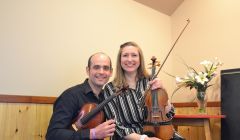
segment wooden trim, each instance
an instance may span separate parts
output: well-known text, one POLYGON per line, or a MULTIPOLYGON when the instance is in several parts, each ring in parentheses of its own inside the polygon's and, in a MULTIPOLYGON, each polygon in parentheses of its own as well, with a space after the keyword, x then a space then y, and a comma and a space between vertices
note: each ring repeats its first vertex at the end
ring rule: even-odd
POLYGON ((53 104, 55 102, 56 98, 57 97, 52 97, 36 96, 30 96, 14 95, 0 95, 0 102, 13 103, 33 103, 48 104, 53 104))
MULTIPOLYGON (((13 103, 32 103, 49 104, 53 104, 55 101, 57 97, 52 97, 36 96, 30 96, 14 95, 0 95, 0 102, 13 103)), ((197 107, 197 103, 195 102, 176 102, 178 103, 173 103, 174 107, 197 107)), ((221 106, 221 102, 219 101, 212 101, 207 103, 207 107, 219 107, 221 106)))
MULTIPOLYGON (((195 102, 181 102, 177 103, 173 103, 174 107, 197 107, 197 103, 195 102)), ((219 101, 212 101, 207 103, 207 107, 221 107, 221 102, 219 101)))

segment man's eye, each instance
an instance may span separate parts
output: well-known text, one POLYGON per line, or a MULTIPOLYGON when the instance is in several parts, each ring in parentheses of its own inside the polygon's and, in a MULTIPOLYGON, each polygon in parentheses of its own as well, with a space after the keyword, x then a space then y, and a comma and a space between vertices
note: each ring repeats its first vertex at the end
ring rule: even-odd
POLYGON ((94 68, 92 69, 99 70, 102 68, 104 71, 109 71, 111 68, 108 66, 102 66, 96 65, 92 67, 94 68))
POLYGON ((97 70, 101 69, 101 66, 97 65, 96 65, 92 67, 94 68, 93 69, 97 70))
POLYGON ((108 66, 103 66, 103 68, 105 71, 109 71, 110 69, 110 67, 108 66))

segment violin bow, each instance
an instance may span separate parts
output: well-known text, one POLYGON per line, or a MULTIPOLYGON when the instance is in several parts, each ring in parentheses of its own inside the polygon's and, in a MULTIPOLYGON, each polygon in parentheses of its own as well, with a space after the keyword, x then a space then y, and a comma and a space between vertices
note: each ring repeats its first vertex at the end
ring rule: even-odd
POLYGON ((167 59, 175 46, 177 42, 183 33, 190 22, 190 20, 189 19, 185 20, 187 21, 187 23, 180 33, 176 40, 175 41, 173 45, 165 58, 163 62, 160 66, 156 74, 151 78, 152 80, 157 77, 157 76, 161 70, 167 59))
MULTIPOLYGON (((165 58, 163 62, 160 66, 157 72, 158 73, 154 73, 156 74, 152 76, 151 79, 152 80, 157 77, 157 76, 161 70, 167 59, 175 46, 177 42, 183 33, 186 28, 190 22, 190 20, 189 19, 185 20, 187 21, 187 23, 180 33, 176 40, 175 41, 173 45, 165 58)), ((146 97, 146 96, 148 92, 146 91, 150 90, 151 87, 148 83, 148 87, 146 88, 144 96, 143 96, 139 99, 140 101, 140 103, 138 104, 142 105, 145 103, 143 102, 146 97)))

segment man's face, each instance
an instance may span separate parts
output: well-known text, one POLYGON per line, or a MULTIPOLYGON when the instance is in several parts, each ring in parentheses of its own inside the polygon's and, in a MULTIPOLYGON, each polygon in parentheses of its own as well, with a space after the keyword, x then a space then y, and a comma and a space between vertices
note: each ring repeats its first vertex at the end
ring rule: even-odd
POLYGON ((108 81, 112 74, 112 70, 110 66, 110 62, 109 57, 103 54, 96 54, 91 58, 91 62, 90 67, 87 67, 87 73, 89 77, 89 82, 91 86, 93 86, 97 88, 102 88, 108 81))

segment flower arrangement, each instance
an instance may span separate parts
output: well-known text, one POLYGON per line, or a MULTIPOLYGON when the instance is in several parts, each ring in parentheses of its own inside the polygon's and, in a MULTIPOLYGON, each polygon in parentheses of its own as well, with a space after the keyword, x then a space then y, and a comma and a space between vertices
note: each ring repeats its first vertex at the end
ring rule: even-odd
POLYGON ((191 67, 186 64, 188 70, 187 75, 183 77, 175 76, 176 80, 177 87, 174 91, 172 95, 173 96, 176 92, 178 90, 183 87, 189 87, 190 89, 195 88, 197 91, 197 99, 203 102, 204 98, 205 98, 206 90, 208 87, 213 86, 208 84, 216 75, 216 71, 218 67, 222 65, 222 64, 216 57, 214 61, 205 60, 200 63, 204 67, 204 71, 197 72, 194 68, 191 67))
POLYGON ((206 70, 198 72, 193 68, 187 65, 186 65, 188 69, 188 73, 187 74, 184 78, 176 76, 176 81, 177 87, 181 88, 182 87, 189 87, 190 89, 194 88, 198 91, 207 91, 205 90, 212 85, 208 85, 208 84, 212 79, 212 78, 216 76, 216 71, 218 67, 222 65, 222 63, 216 58, 215 57, 215 61, 211 61, 205 60, 200 63, 204 68, 206 70))

